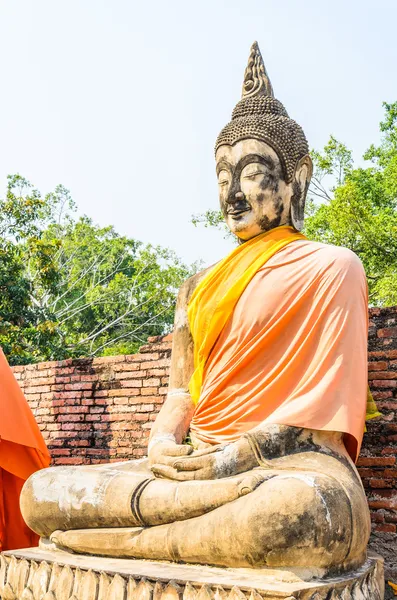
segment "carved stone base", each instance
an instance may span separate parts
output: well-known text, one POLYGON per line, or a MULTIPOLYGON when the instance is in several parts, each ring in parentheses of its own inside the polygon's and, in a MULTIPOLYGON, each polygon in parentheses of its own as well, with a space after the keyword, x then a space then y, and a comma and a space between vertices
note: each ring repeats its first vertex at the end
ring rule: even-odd
POLYGON ((161 562, 104 558, 31 548, 3 553, 0 558, 0 599, 6 600, 277 600, 384 600, 383 559, 372 554, 360 569, 338 578, 306 581, 291 571, 256 569, 227 569, 161 562))

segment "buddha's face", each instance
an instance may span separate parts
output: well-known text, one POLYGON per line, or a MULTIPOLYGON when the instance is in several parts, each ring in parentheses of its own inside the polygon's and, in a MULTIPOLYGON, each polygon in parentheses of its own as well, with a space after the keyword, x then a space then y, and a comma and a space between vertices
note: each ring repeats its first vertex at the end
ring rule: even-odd
POLYGON ((294 190, 294 185, 285 183, 280 161, 275 151, 266 143, 253 139, 246 139, 238 142, 233 145, 223 145, 218 148, 216 155, 216 165, 221 209, 224 215, 228 227, 239 238, 245 241, 261 233, 281 225, 290 224, 290 205, 294 190))

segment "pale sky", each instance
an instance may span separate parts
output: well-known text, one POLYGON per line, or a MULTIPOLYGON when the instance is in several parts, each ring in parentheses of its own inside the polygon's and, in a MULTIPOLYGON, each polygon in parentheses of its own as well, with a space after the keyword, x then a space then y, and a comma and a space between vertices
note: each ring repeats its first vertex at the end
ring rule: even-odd
POLYGON ((379 140, 378 125, 383 115, 382 101, 397 101, 397 0, 200 0, 0 0, 0 44, 1 78, 0 105, 0 188, 3 194, 7 174, 20 172, 45 194, 61 183, 69 189, 80 210, 102 226, 113 224, 118 232, 149 243, 170 247, 188 263, 201 258, 208 265, 223 257, 232 245, 218 232, 192 226, 191 215, 217 206, 217 187, 214 169, 213 145, 220 130, 227 122, 238 99, 251 43, 258 40, 277 98, 283 102, 291 116, 304 127, 310 146, 320 150, 331 133, 351 147, 357 160, 370 144, 379 140))

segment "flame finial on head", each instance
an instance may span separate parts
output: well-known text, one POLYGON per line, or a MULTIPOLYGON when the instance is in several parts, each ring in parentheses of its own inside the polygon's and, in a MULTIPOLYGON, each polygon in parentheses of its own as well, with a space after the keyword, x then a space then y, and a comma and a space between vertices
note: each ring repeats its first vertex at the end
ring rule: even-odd
POLYGON ((271 97, 274 97, 273 88, 266 70, 262 56, 257 42, 256 41, 252 44, 247 66, 245 71, 242 92, 242 98, 253 96, 263 95, 271 97))

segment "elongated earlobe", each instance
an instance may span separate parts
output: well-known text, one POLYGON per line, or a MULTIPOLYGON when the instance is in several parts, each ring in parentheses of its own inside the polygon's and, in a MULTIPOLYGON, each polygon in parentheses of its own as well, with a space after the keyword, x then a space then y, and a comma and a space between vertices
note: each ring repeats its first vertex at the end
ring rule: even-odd
POLYGON ((296 230, 301 231, 304 223, 304 214, 306 197, 312 175, 313 167, 311 157, 307 154, 299 161, 295 173, 295 177, 293 183, 293 193, 291 198, 290 213, 291 223, 296 230))

